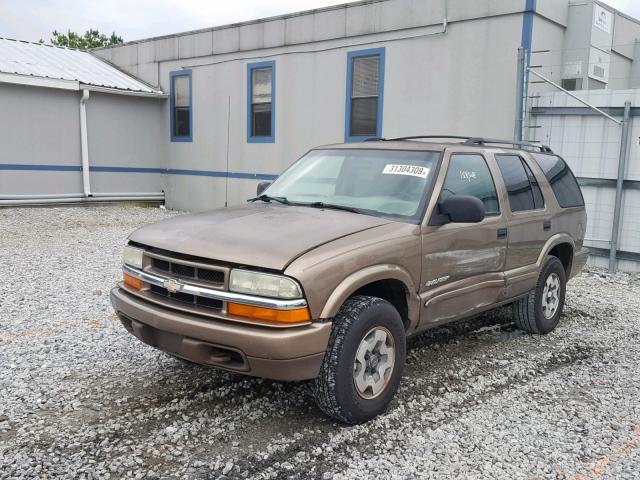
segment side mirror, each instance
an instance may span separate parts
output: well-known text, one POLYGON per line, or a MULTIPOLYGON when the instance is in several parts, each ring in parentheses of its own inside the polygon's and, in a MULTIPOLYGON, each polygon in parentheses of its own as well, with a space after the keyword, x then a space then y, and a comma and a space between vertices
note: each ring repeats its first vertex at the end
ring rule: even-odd
POLYGON ((257 196, 260 196, 272 183, 273 182, 266 181, 264 182, 260 182, 257 186, 257 196))
POLYGON ((448 216, 450 222, 459 223, 477 223, 482 221, 485 217, 485 208, 483 202, 476 197, 465 195, 452 195, 439 203, 440 214, 448 216))

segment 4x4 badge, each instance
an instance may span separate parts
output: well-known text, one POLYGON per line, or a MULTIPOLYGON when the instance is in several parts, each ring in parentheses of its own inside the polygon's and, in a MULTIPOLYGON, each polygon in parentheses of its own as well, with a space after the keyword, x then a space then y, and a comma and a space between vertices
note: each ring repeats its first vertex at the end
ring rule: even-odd
POLYGON ((168 279, 164 281, 163 285, 166 290, 171 293, 175 293, 179 292, 182 288, 182 286, 177 280, 173 279, 168 279))
POLYGON ((425 286, 428 287, 434 286, 447 281, 450 277, 450 275, 446 275, 426 282, 425 286))

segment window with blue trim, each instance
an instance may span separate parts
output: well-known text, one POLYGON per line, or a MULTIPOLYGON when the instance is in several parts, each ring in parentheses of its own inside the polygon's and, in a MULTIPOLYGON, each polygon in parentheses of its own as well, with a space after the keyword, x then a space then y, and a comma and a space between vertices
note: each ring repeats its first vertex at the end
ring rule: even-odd
POLYGON ((170 113, 171 117, 170 122, 171 136, 171 140, 175 142, 192 142, 192 79, 191 70, 182 70, 170 73, 170 113))
POLYGON ((248 65, 248 93, 247 104, 248 108, 247 115, 247 136, 249 142, 257 142, 267 143, 274 142, 275 136, 275 61, 255 63, 248 65))
POLYGON ((347 83, 347 98, 345 128, 345 141, 359 141, 374 137, 381 137, 382 131, 382 120, 384 81, 385 48, 381 48, 352 52, 348 52, 347 83))

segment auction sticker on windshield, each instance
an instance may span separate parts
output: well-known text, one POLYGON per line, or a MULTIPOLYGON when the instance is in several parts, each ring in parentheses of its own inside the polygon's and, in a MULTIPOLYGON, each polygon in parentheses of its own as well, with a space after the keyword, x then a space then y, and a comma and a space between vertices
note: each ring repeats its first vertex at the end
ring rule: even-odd
POLYGON ((421 178, 426 178, 429 172, 429 168, 421 166, 413 165, 391 164, 387 164, 384 168, 382 174, 389 174, 404 175, 413 176, 421 178))

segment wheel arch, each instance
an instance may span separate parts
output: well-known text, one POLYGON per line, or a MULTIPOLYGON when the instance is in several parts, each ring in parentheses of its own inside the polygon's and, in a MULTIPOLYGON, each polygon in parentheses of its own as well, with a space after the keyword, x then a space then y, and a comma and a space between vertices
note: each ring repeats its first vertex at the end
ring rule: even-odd
POLYGON ((565 233, 562 233, 551 236, 546 242, 538 259, 537 264, 539 270, 541 269, 545 259, 549 255, 553 255, 559 258, 564 267, 567 279, 570 277, 571 270, 575 248, 575 243, 572 237, 565 233))
POLYGON ((393 304, 399 311, 407 329, 417 324, 419 316, 419 308, 420 300, 416 293, 415 283, 408 271, 398 265, 386 264, 367 267, 351 274, 346 278, 333 290, 321 312, 321 318, 326 319, 335 317, 343 303, 354 294, 368 294, 382 298, 393 304), (400 287, 404 290, 406 304, 405 311, 402 311, 403 307, 397 304, 402 300, 397 294, 400 287))

